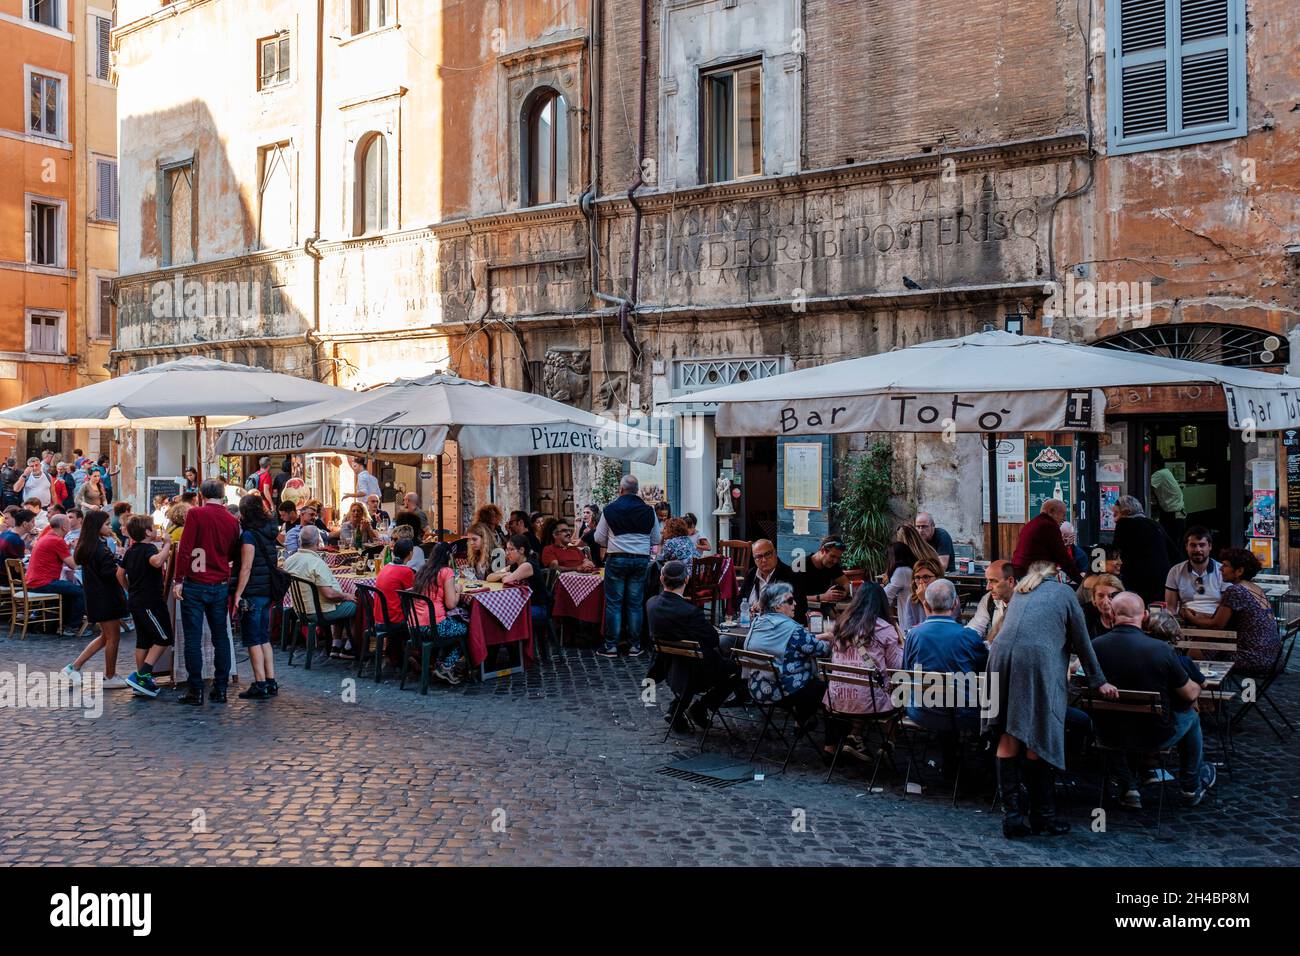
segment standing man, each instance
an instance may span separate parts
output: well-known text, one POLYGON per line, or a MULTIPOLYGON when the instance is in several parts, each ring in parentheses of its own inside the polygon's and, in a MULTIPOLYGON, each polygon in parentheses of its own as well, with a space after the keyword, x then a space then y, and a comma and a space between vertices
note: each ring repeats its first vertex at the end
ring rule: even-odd
POLYGON ((955 571, 955 551, 951 537, 945 529, 937 526, 931 513, 920 511, 916 516, 913 524, 923 539, 935 549, 941 562, 945 562, 945 572, 955 571))
POLYGON ((269 514, 275 514, 275 507, 273 491, 273 479, 270 473, 270 458, 264 456, 259 459, 259 470, 254 474, 256 491, 263 499, 265 511, 269 514))
POLYGON ((283 500, 282 495, 283 489, 289 480, 293 477, 292 470, 293 467, 292 456, 285 456, 281 466, 281 470, 274 476, 272 484, 273 496, 277 504, 283 500))
POLYGON ((1153 498, 1158 510, 1157 519, 1173 542, 1181 539, 1185 528, 1186 516, 1183 490, 1159 451, 1152 450, 1152 471, 1150 482, 1153 498))
POLYGON ((1051 561, 1077 585, 1083 580, 1072 555, 1065 545, 1060 526, 1067 519, 1067 507, 1061 499, 1049 499, 1043 502, 1039 515, 1032 519, 1021 528, 1012 560, 1015 576, 1019 578, 1025 576, 1030 565, 1037 561, 1051 561))
POLYGON ((27 467, 14 483, 13 490, 23 501, 34 498, 39 501, 42 508, 48 507, 51 501, 52 490, 51 477, 46 473, 40 460, 34 457, 28 459, 27 467))
POLYGON ((343 496, 345 498, 358 498, 363 500, 371 494, 381 495, 381 488, 379 482, 367 469, 366 460, 360 457, 353 457, 348 460, 355 476, 356 486, 356 491, 343 496))
POLYGON ((75 572, 76 567, 66 539, 71 526, 67 515, 57 514, 51 517, 47 532, 34 544, 26 575, 26 586, 30 591, 60 594, 61 598, 63 637, 76 637, 85 613, 85 599, 82 585, 75 580, 65 580, 62 575, 65 567, 75 572))
POLYGON ((1014 571, 1010 562, 1005 560, 998 560, 990 563, 985 572, 986 593, 981 599, 967 627, 976 632, 986 644, 991 644, 996 637, 1005 616, 1007 605, 1011 599, 1016 582, 1014 571))
POLYGON ((0 468, 0 507, 8 507, 12 505, 18 505, 20 501, 18 494, 14 491, 14 485, 22 472, 16 467, 16 459, 10 456, 0 468))
POLYGON ((202 506, 190 508, 186 515, 175 564, 175 595, 180 603, 180 614, 183 625, 185 665, 188 673, 188 689, 178 700, 181 704, 202 705, 204 692, 202 646, 203 620, 208 621, 214 648, 214 675, 210 700, 214 703, 226 703, 226 689, 232 664, 228 601, 232 565, 238 556, 241 532, 239 520, 229 512, 224 502, 225 486, 219 479, 207 479, 201 484, 202 506))
POLYGON ((1189 611, 1205 615, 1213 615, 1219 606, 1221 593, 1224 587, 1219 563, 1210 557, 1212 546, 1211 532, 1204 527, 1194 526, 1186 531, 1184 545, 1188 559, 1170 568, 1165 583, 1165 600, 1168 611, 1186 623, 1192 623, 1185 612, 1189 611))
POLYGON ((644 617, 644 591, 651 547, 661 542, 661 529, 653 508, 640 499, 638 478, 629 474, 622 477, 619 497, 604 509, 595 532, 595 540, 606 552, 604 587, 605 598, 604 645, 597 653, 602 657, 616 658, 624 619, 627 623, 630 643, 629 656, 636 657, 642 655, 641 634, 644 617))

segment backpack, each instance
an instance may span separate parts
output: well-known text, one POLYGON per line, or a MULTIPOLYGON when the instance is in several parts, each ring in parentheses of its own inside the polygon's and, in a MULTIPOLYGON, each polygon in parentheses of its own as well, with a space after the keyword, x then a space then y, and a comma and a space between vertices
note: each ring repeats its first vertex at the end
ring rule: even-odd
POLYGON ((258 484, 258 476, 256 472, 247 477, 243 486, 245 490, 252 491, 256 491, 258 484))

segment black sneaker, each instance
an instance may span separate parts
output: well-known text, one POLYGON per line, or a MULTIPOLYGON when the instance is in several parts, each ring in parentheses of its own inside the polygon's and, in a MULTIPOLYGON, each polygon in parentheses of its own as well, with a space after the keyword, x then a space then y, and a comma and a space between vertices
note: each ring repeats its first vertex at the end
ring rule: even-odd
POLYGON ((200 706, 204 703, 204 695, 202 690, 196 690, 187 687, 186 691, 177 700, 178 704, 200 706))
POLYGON ((225 687, 218 688, 214 686, 210 692, 209 699, 209 703, 219 703, 223 704, 227 703, 227 691, 225 687))
POLYGON ((615 659, 619 657, 619 653, 617 648, 609 649, 611 648, 603 647, 596 651, 596 654, 601 657, 615 659))
POLYGON ((632 645, 628 653, 628 657, 639 657, 643 655, 644 651, 640 645, 632 645))
POLYGON ((269 699, 270 695, 265 686, 264 682, 253 682, 248 689, 238 694, 238 699, 249 700, 262 700, 269 699))
POLYGON ((1181 795, 1186 806, 1195 807, 1202 802, 1206 793, 1213 788, 1217 780, 1217 769, 1213 764, 1203 764, 1200 783, 1194 792, 1182 791, 1181 795))
POLYGON ((269 679, 263 683, 268 696, 276 696, 278 693, 278 682, 274 679, 269 679))

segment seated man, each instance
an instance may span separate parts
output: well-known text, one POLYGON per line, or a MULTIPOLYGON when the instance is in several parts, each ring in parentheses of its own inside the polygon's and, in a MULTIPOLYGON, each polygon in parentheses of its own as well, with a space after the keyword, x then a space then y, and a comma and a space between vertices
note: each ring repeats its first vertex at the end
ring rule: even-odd
MULTIPOLYGON (((672 721, 675 730, 688 733, 691 729, 686 714, 701 728, 708 726, 711 712, 716 711, 732 692, 739 690, 742 685, 738 666, 721 656, 718 635, 701 608, 686 600, 684 594, 688 576, 685 564, 679 561, 667 561, 660 573, 661 592, 648 601, 646 607, 651 639, 698 642, 705 658, 701 661, 674 656, 666 657, 668 683, 678 697, 666 718, 672 721), (701 692, 701 699, 692 704, 692 697, 701 692)), ((657 657, 654 674, 662 663, 657 657)))
POLYGON ((57 514, 51 518, 49 528, 34 544, 26 575, 26 585, 30 591, 57 594, 61 595, 63 636, 70 637, 78 633, 85 611, 84 588, 75 580, 63 580, 62 575, 64 567, 74 571, 76 567, 66 540, 70 525, 67 515, 57 514))
POLYGON ((410 560, 415 549, 412 539, 408 536, 396 539, 392 546, 393 560, 382 567, 373 586, 383 595, 383 603, 375 599, 372 614, 376 625, 385 629, 388 643, 386 647, 389 663, 394 666, 401 666, 401 650, 406 628, 399 590, 409 590, 414 586, 415 571, 410 565, 410 560), (387 609, 387 617, 382 616, 385 605, 387 609))
POLYGON ((280 531, 285 534, 299 523, 295 501, 285 500, 280 503, 277 510, 280 526, 280 531))
MULTIPOLYGON (((284 571, 293 577, 306 579, 316 583, 320 597, 321 622, 327 624, 355 619, 356 606, 339 588, 337 579, 320 555, 321 537, 319 529, 309 524, 302 528, 299 535, 299 548, 285 560, 284 571)), ((330 657, 348 659, 355 658, 350 634, 346 645, 336 630, 332 639, 330 657)), ((301 589, 298 596, 309 612, 314 610, 311 596, 307 589, 295 581, 290 586, 301 589)))
POLYGON ((302 530, 306 527, 314 527, 320 530, 317 524, 317 513, 314 507, 309 503, 304 503, 302 507, 297 510, 297 524, 287 529, 284 542, 286 551, 286 556, 294 554, 300 547, 300 537, 302 530))
POLYGON ((389 512, 383 509, 379 494, 371 494, 366 497, 365 502, 372 526, 377 530, 387 529, 392 523, 392 517, 389 512))
POLYGON ((566 520, 561 519, 556 524, 553 531, 554 542, 543 547, 541 555, 542 564, 546 567, 567 570, 578 570, 589 571, 594 570, 594 565, 582 549, 572 543, 572 528, 566 520))
POLYGON ((967 626, 978 634, 986 644, 991 644, 996 637, 1005 616, 1008 603, 1011 599, 1016 582, 1011 562, 1004 560, 991 561, 985 572, 986 593, 979 602, 976 610, 967 626))
MULTIPOLYGON (((751 615, 756 616, 760 613, 760 602, 763 591, 768 585, 779 582, 795 585, 796 575, 788 565, 779 559, 773 542, 766 539, 758 539, 751 544, 753 563, 743 581, 739 594, 739 600, 748 604, 751 615)), ((796 586, 795 620, 806 624, 807 604, 800 595, 796 586)))
MULTIPOLYGON (((1204 762, 1199 712, 1192 706, 1201 692, 1201 685, 1191 677, 1171 644, 1142 632, 1146 611, 1140 595, 1123 591, 1110 600, 1116 626, 1092 642, 1099 663, 1110 682, 1123 690, 1159 692, 1164 711, 1160 718, 1099 711, 1094 718, 1099 736, 1135 750, 1177 748, 1180 760, 1179 782, 1186 805, 1197 806, 1216 781, 1216 767, 1204 762)), ((1137 790, 1125 761, 1121 761, 1118 769, 1126 804, 1131 806, 1137 790)))
MULTIPOLYGON (((796 574, 796 594, 809 605, 833 605, 846 599, 848 595, 848 580, 841 563, 845 548, 843 541, 837 535, 829 535, 822 539, 819 549, 807 558, 805 567, 796 574)), ((823 611, 834 616, 834 607, 823 607, 823 611)))
POLYGON ((26 509, 18 509, 12 513, 11 519, 12 525, 0 533, 0 560, 16 559, 21 561, 27 553, 27 541, 34 532, 36 513, 26 509))
MULTIPOLYGON (((957 621, 960 605, 955 586, 951 581, 940 577, 925 588, 922 601, 927 617, 909 631, 904 646, 903 669, 969 675, 969 682, 960 685, 974 690, 977 685, 975 676, 984 672, 988 657, 988 647, 976 632, 957 621)), ((943 757, 943 774, 945 779, 954 779, 958 768, 960 731, 978 732, 980 725, 978 700, 944 701, 942 707, 926 706, 919 695, 909 694, 903 698, 908 703, 907 716, 918 724, 938 734, 943 757)))

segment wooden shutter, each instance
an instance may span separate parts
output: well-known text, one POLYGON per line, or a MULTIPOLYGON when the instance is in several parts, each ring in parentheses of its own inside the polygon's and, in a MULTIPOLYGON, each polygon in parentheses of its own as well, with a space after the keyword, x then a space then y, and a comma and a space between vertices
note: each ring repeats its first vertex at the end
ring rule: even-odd
POLYGON ((103 80, 109 80, 111 71, 110 44, 110 37, 112 25, 112 21, 106 18, 96 17, 96 31, 97 51, 96 76, 103 80))
POLYGON ((1208 126, 1221 127, 1234 120, 1230 55, 1231 35, 1230 10, 1231 0, 1180 0, 1178 78, 1179 130, 1188 130, 1208 126))
POLYGON ((97 218, 102 221, 111 222, 117 222, 119 213, 117 173, 117 162, 105 160, 97 160, 97 218))
POLYGON ((112 279, 100 278, 98 282, 98 308, 96 333, 99 337, 110 338, 112 334, 112 279))

